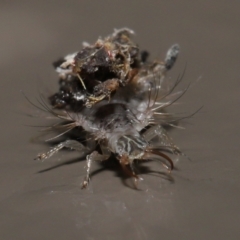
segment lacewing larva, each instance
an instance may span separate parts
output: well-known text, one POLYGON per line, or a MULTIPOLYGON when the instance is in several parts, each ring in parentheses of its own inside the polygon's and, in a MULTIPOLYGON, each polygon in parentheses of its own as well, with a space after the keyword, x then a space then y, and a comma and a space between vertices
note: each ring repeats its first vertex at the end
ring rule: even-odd
POLYGON ((104 39, 99 38, 93 45, 85 43, 81 51, 68 55, 64 58, 60 59, 53 64, 59 76, 59 91, 49 97, 48 111, 63 124, 52 126, 52 130, 61 129, 61 137, 67 132, 82 129, 81 136, 86 141, 81 141, 77 139, 66 139, 45 153, 38 154, 36 160, 45 160, 63 148, 70 148, 79 152, 79 157, 86 156, 87 172, 81 188, 87 187, 90 179, 92 161, 104 161, 113 156, 118 160, 123 170, 137 182, 139 178, 135 171, 135 161, 147 160, 149 159, 158 161, 170 172, 174 167, 173 162, 167 153, 181 154, 181 152, 168 135, 165 125, 171 124, 180 119, 175 115, 167 112, 167 108, 183 95, 184 91, 173 92, 181 80, 181 76, 174 82, 165 77, 168 70, 172 68, 177 58, 179 51, 178 43, 173 45, 168 50, 164 61, 148 61, 148 52, 140 50, 137 44, 133 42, 131 38, 134 32, 126 27, 115 31, 104 39))

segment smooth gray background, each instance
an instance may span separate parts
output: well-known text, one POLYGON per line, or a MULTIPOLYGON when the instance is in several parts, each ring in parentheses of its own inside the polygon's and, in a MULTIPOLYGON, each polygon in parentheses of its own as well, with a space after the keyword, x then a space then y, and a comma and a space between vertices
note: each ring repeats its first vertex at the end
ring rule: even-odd
MULTIPOLYGON (((239 183, 239 139, 239 80, 240 76, 239 57, 240 30, 239 25, 240 1, 207 0, 197 1, 139 1, 92 1, 5 1, 1 0, 0 5, 0 47, 1 147, 0 170, 0 239, 8 240, 77 239, 234 239, 240 239, 239 183), (190 113, 203 105, 203 109, 192 118, 183 124, 187 130, 175 130, 170 132, 176 142, 192 161, 181 158, 177 165, 178 170, 171 173, 176 182, 172 183, 156 175, 144 174, 144 180, 140 184, 141 191, 133 190, 123 185, 119 171, 107 169, 93 176, 89 190, 84 191, 79 188, 85 172, 83 161, 66 164, 38 174, 38 172, 78 158, 77 153, 63 152, 42 163, 33 160, 37 153, 47 150, 47 145, 30 143, 31 138, 37 135, 38 128, 27 127, 23 124, 42 125, 46 123, 44 119, 28 118, 20 113, 32 113, 20 90, 35 101, 39 94, 39 88, 51 91, 57 88, 57 77, 51 65, 52 61, 63 55, 80 49, 82 41, 94 42, 98 36, 105 36, 111 33, 114 28, 120 28, 125 26, 134 29, 136 33, 135 39, 142 48, 151 51, 151 57, 162 59, 169 46, 177 41, 181 47, 181 54, 176 65, 168 75, 174 78, 187 66, 183 84, 193 82, 192 86, 180 101, 185 112, 190 113)), ((143 165, 157 171, 160 165, 150 162, 143 165)), ((96 164, 94 170, 102 168, 96 164)))

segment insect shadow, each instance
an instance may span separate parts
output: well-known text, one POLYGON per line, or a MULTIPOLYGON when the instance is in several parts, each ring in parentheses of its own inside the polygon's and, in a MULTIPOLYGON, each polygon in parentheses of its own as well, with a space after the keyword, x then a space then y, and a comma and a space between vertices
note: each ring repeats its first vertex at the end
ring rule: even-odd
MULTIPOLYGON (((105 171, 109 171, 114 172, 115 176, 119 178, 124 186, 129 187, 129 188, 141 191, 140 186, 140 181, 139 179, 137 184, 132 177, 128 175, 119 167, 120 165, 117 159, 113 156, 107 161, 101 162, 95 162, 95 164, 101 167, 91 172, 90 177, 92 178, 100 173, 105 171)), ((147 162, 151 162, 151 160, 147 160, 149 161, 139 161, 136 168, 137 172, 137 173, 141 173, 141 175, 151 175, 157 177, 161 177, 161 178, 170 182, 173 183, 175 182, 173 177, 168 173, 163 171, 155 171, 151 169, 151 167, 144 165, 147 162)), ((77 157, 70 160, 64 161, 60 163, 55 165, 36 172, 36 174, 41 174, 46 172, 51 171, 60 167, 63 167, 67 165, 75 164, 86 160, 83 156, 82 158, 77 157)), ((70 150, 66 150, 64 151, 68 151, 70 150)))

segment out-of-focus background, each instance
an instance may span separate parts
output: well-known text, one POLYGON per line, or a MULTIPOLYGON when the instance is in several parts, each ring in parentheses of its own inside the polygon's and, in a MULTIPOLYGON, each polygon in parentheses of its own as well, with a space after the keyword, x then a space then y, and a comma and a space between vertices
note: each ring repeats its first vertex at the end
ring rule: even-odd
MULTIPOLYGON (((0 169, 0 239, 8 240, 77 239, 161 239, 240 239, 240 218, 239 202, 240 198, 240 173, 239 145, 240 139, 239 116, 239 81, 240 75, 239 58, 240 54, 239 1, 177 1, 143 1, 139 0, 127 1, 73 1, 33 1, 24 0, 20 1, 0 1, 0 64, 1 146, 0 169), (128 27, 135 30, 136 34, 134 38, 141 48, 149 50, 152 58, 163 59, 168 48, 174 43, 180 43, 181 53, 176 65, 168 75, 175 79, 187 66, 182 85, 192 82, 192 86, 181 100, 184 111, 189 114, 203 105, 203 109, 185 123, 186 130, 172 130, 171 134, 177 144, 193 161, 181 158, 172 174, 175 182, 170 182, 156 175, 144 174, 140 187, 141 191, 137 191, 125 186, 118 171, 106 169, 94 175, 88 190, 81 190, 80 185, 85 173, 85 161, 70 161, 77 158, 77 153, 65 151, 42 163, 33 160, 37 153, 48 150, 48 146, 31 142, 39 129, 23 125, 41 125, 42 120, 26 117, 22 113, 32 113, 26 100, 20 91, 21 90, 34 102, 39 95, 40 88, 50 92, 57 88, 57 77, 50 63, 58 58, 80 49, 83 41, 92 43, 100 36, 105 36, 111 33, 113 28, 128 27)), ((150 162, 143 165, 156 171, 160 165, 150 162)), ((94 170, 101 170, 101 166, 94 164, 94 170)))

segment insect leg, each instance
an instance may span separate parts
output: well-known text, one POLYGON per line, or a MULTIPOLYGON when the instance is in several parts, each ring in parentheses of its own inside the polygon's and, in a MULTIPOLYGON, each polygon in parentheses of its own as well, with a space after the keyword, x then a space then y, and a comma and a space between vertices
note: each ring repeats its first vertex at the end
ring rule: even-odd
POLYGON ((161 147, 164 147, 172 152, 172 153, 177 154, 182 154, 180 150, 173 142, 173 141, 169 136, 164 128, 160 125, 155 125, 147 130, 143 135, 144 139, 149 142, 151 140, 155 137, 158 137, 158 141, 156 141, 157 144, 161 144, 161 147))
POLYGON ((92 152, 91 154, 87 155, 86 159, 87 163, 86 165, 87 169, 87 173, 82 184, 82 189, 87 187, 88 184, 90 180, 90 172, 91 166, 93 161, 103 161, 107 160, 110 156, 110 153, 106 155, 104 155, 100 154, 96 151, 92 152))
POLYGON ((33 160, 44 160, 49 158, 60 150, 65 147, 68 148, 76 150, 80 152, 82 157, 83 156, 86 155, 90 150, 90 149, 86 147, 79 142, 75 140, 69 140, 62 142, 54 147, 49 151, 45 153, 38 154, 36 158, 33 160))
POLYGON ((121 166, 123 170, 126 174, 127 176, 135 178, 134 179, 134 185, 137 190, 138 188, 138 180, 142 180, 143 179, 139 177, 135 172, 134 164, 134 160, 129 160, 127 156, 123 156, 119 158, 119 161, 121 166))

